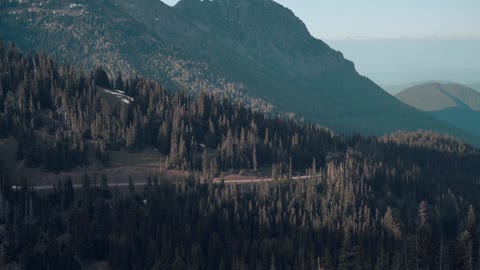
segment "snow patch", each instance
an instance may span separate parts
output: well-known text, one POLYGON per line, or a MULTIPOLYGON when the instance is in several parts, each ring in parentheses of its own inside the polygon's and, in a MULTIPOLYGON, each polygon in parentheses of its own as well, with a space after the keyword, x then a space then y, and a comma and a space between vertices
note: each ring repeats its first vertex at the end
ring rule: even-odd
POLYGON ((81 8, 85 7, 81 4, 73 3, 69 5, 70 10, 71 9, 77 8, 81 8))
POLYGON ((124 91, 112 89, 112 90, 103 89, 105 92, 113 95, 119 99, 126 104, 129 104, 134 101, 134 98, 127 95, 126 96, 124 91))

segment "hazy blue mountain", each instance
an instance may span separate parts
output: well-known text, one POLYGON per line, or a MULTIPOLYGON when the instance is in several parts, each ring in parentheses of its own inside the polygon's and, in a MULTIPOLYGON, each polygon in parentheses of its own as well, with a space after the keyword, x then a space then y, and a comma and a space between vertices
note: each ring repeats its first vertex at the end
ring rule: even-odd
POLYGON ((406 89, 420 85, 425 84, 431 83, 448 84, 454 84, 454 82, 437 80, 428 80, 424 81, 419 81, 407 83, 390 85, 382 86, 386 91, 393 95, 396 95, 406 89))
POLYGON ((473 84, 469 84, 468 86, 473 89, 479 92, 480 92, 480 83, 475 83, 473 84))
POLYGON ((4 2, 0 3, 0 37, 7 41, 13 41, 23 49, 41 49, 82 68, 90 69, 101 64, 110 74, 118 72, 129 75, 139 74, 157 79, 170 88, 178 88, 196 92, 204 91, 236 99, 263 111, 295 113, 299 117, 318 122, 339 132, 359 132, 379 135, 400 129, 407 130, 429 129, 458 136, 473 142, 476 138, 398 101, 373 82, 356 71, 353 62, 345 59, 342 53, 331 48, 323 42, 311 36, 303 22, 288 9, 270 0, 218 0, 214 1, 182 0, 173 8, 157 0, 141 0, 133 3, 126 0, 78 1, 74 4, 65 0, 45 1, 4 2))
POLYGON ((407 104, 424 111, 439 119, 472 133, 480 135, 480 93, 470 88, 457 84, 426 83, 409 88, 399 93, 396 97, 407 104))

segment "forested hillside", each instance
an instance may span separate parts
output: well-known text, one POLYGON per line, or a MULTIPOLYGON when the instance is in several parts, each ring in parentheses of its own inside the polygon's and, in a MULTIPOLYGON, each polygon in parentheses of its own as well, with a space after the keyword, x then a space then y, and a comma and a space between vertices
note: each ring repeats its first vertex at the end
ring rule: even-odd
POLYGON ((438 120, 398 101, 370 80, 358 74, 352 62, 344 58, 342 54, 311 35, 303 22, 290 10, 271 0, 217 0, 213 1, 183 0, 171 7, 158 0, 139 0, 133 4, 128 0, 77 1, 61 0, 49 1, 25 0, 21 1, 0 1, 0 38, 15 43, 24 50, 41 50, 56 57, 60 61, 74 64, 72 68, 79 70, 92 70, 101 65, 110 77, 120 73, 126 78, 139 75, 161 81, 166 88, 185 90, 192 94, 206 93, 234 99, 260 112, 289 114, 326 126, 338 132, 367 134, 379 136, 400 129, 414 131, 420 129, 431 129, 443 134, 449 134, 480 145, 480 138, 438 120))
POLYGON ((22 266, 27 269, 78 269, 89 266, 117 269, 467 269, 478 269, 480 256, 477 215, 480 208, 480 155, 476 149, 458 140, 429 132, 398 132, 385 137, 341 136, 317 125, 302 124, 294 120, 267 116, 226 99, 207 94, 192 97, 184 92, 168 92, 157 82, 139 77, 127 78, 110 78, 101 68, 89 73, 78 73, 68 66, 60 66, 44 54, 24 54, 11 45, 0 44, 0 136, 15 136, 20 146, 14 155, 28 166, 36 166, 48 171, 66 171, 79 166, 89 166, 86 156, 93 151, 106 167, 110 165, 107 149, 141 150, 146 147, 154 147, 169 157, 159 166, 192 172, 186 180, 174 181, 166 177, 152 175, 143 188, 134 187, 134 182, 146 179, 132 179, 128 191, 109 187, 110 175, 84 175, 82 189, 75 190, 69 177, 59 179, 54 191, 38 192, 29 187, 29 180, 9 171, 0 161, 0 222, 1 268, 22 266), (214 184, 211 179, 230 169, 256 170, 261 167, 272 167, 271 182, 241 185, 214 184), (307 179, 293 180, 296 174, 308 175, 307 179))

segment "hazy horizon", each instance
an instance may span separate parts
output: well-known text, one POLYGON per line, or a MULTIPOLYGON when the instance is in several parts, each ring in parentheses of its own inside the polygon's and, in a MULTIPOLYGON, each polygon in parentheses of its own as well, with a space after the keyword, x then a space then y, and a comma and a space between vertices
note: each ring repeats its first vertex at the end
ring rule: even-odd
POLYGON ((397 90, 392 90, 392 86, 404 85, 422 81, 446 81, 464 84, 479 83, 480 65, 480 38, 463 39, 459 38, 432 38, 430 39, 401 39, 331 40, 324 41, 333 48, 342 52, 346 58, 353 61, 358 72, 368 77, 394 95, 397 90))

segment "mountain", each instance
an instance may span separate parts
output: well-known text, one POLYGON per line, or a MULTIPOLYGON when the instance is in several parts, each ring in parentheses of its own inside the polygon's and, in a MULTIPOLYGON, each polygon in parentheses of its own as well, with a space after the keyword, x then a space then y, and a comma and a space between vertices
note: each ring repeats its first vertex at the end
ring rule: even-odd
POLYGON ((401 84, 389 85, 382 86, 382 88, 386 90, 388 92, 393 95, 397 95, 398 94, 404 90, 410 88, 420 85, 431 83, 447 84, 451 84, 454 83, 449 81, 431 80, 425 80, 427 81, 422 81, 406 83, 401 84))
POLYGON ((65 0, 51 1, 31 1, 3 1, 0 5, 0 38, 15 42, 22 50, 39 49, 56 56, 59 60, 73 63, 75 67, 90 70, 100 65, 111 75, 118 72, 128 76, 138 74, 159 80, 169 89, 187 89, 196 93, 207 92, 235 99, 264 112, 274 112, 292 113, 309 121, 315 121, 340 132, 357 132, 380 135, 400 129, 406 130, 429 129, 458 136, 471 142, 479 142, 478 138, 441 122, 398 101, 370 80, 358 74, 352 62, 345 59, 342 53, 331 48, 323 42, 311 36, 303 22, 288 9, 270 0, 218 0, 214 1, 182 0, 173 8, 157 0, 139 0, 134 4, 126 0, 77 1, 73 3, 65 0))
POLYGON ((480 93, 468 87, 457 84, 426 83, 409 88, 403 91, 396 96, 398 99, 420 110, 427 112, 433 116, 450 124, 475 134, 480 135, 480 126, 477 124, 480 123, 480 93))
POLYGON ((480 83, 473 83, 475 84, 470 84, 469 87, 479 92, 480 92, 480 83))
POLYGON ((116 88, 112 88, 111 80, 103 69, 79 73, 43 54, 27 54, 10 45, 7 49, 0 43, 0 237, 2 245, 0 269, 133 269, 353 269, 355 264, 361 269, 437 269, 439 265, 446 265, 446 269, 478 269, 478 224, 480 164, 480 151, 461 141, 431 132, 398 132, 382 137, 342 136, 320 126, 282 118, 274 118, 212 95, 194 97, 183 91, 168 91, 158 82, 138 76, 115 80, 116 88))

